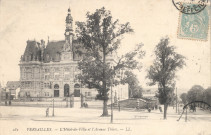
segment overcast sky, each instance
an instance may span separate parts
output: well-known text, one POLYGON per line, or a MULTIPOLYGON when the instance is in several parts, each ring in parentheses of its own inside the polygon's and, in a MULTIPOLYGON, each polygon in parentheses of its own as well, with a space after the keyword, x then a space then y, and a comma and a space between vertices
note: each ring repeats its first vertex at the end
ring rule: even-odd
POLYGON ((146 71, 152 63, 154 57, 153 52, 155 47, 162 37, 169 36, 170 38, 170 44, 177 47, 177 52, 183 55, 187 58, 186 62, 187 66, 177 73, 178 77, 177 82, 178 91, 186 90, 190 89, 193 85, 198 84, 206 88, 211 85, 210 67, 210 37, 207 42, 203 41, 198 41, 179 39, 177 37, 177 30, 179 22, 179 11, 175 8, 170 0, 160 0, 158 1, 152 0, 76 0, 0 0, 0 63, 1 61, 0 70, 0 79, 1 83, 5 83, 8 81, 14 81, 19 80, 19 61, 21 56, 24 52, 26 46, 26 42, 28 39, 32 40, 36 39, 38 41, 43 38, 47 43, 47 37, 49 36, 51 40, 64 40, 65 18, 67 14, 67 10, 70 6, 74 21, 84 21, 85 19, 86 12, 94 12, 95 10, 104 6, 106 9, 110 10, 114 18, 119 19, 121 23, 130 22, 133 29, 134 29, 135 33, 127 36, 126 34, 119 52, 124 53, 130 50, 134 47, 134 45, 142 42, 144 45, 144 50, 146 51, 146 55, 142 61, 144 66, 141 72, 137 72, 138 77, 140 82, 143 87, 149 87, 145 84, 149 81, 145 79, 146 71))

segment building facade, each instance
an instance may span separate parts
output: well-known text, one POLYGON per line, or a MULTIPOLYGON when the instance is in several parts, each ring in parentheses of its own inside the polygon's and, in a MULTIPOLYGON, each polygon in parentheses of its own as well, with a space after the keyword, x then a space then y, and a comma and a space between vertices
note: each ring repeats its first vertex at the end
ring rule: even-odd
POLYGON ((18 95, 20 91, 20 82, 18 81, 8 81, 6 85, 6 89, 8 89, 10 96, 11 99, 18 99, 19 95, 18 95))
POLYGON ((68 9, 68 14, 66 18, 66 27, 64 35, 65 35, 65 40, 48 42, 46 46, 45 43, 42 39, 40 42, 35 41, 27 41, 27 45, 24 53, 21 57, 21 60, 19 64, 20 68, 20 97, 68 97, 73 93, 75 97, 79 97, 81 93, 87 96, 92 96, 91 93, 93 94, 97 92, 96 90, 92 90, 85 88, 81 88, 80 82, 75 79, 77 74, 81 73, 80 72, 77 67, 77 62, 81 59, 79 55, 75 53, 73 46, 77 45, 77 41, 73 41, 73 28, 72 30, 73 21, 70 9, 68 9))
MULTIPOLYGON (((20 97, 29 97, 33 98, 46 97, 69 97, 70 95, 74 95, 74 97, 80 97, 81 93, 87 97, 95 97, 97 93, 97 90, 84 87, 81 87, 81 83, 75 77, 81 72, 77 67, 77 63, 82 57, 74 51, 74 46, 77 46, 78 44, 76 40, 72 37, 74 36, 72 26, 73 28, 73 20, 70 9, 68 9, 68 14, 66 17, 66 27, 64 35, 66 40, 58 41, 49 41, 46 43, 42 40, 39 42, 34 40, 32 41, 28 40, 27 43, 24 54, 22 56, 19 64, 20 68, 20 97)), ((128 94, 128 91, 124 92, 128 94)))

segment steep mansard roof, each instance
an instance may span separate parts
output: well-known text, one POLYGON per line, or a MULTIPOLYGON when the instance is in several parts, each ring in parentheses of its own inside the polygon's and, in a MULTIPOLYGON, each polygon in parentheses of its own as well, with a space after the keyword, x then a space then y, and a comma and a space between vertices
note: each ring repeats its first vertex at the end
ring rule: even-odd
MULTIPOLYGON (((46 63, 51 61, 58 62, 61 60, 61 54, 63 50, 63 46, 65 43, 65 41, 63 40, 59 41, 52 41, 48 43, 46 47, 44 45, 44 41, 40 43, 35 41, 27 41, 27 45, 25 49, 24 55, 22 57, 22 61, 34 61, 32 60, 41 61, 43 59, 44 63, 45 61, 46 63), (42 52, 43 50, 43 54, 42 52)), ((79 60, 80 58, 79 53, 78 55, 74 49, 76 47, 73 47, 73 59, 75 60, 79 60)), ((73 41, 73 46, 76 46, 78 44, 77 41, 73 41)))
POLYGON ((52 41, 54 42, 49 42, 45 49, 44 50, 44 62, 49 62, 50 60, 55 61, 60 61, 60 55, 63 49, 63 45, 65 44, 65 41, 52 41))
POLYGON ((24 54, 24 58, 22 58, 26 61, 30 61, 34 59, 36 59, 40 61, 41 60, 41 56, 40 43, 39 43, 35 41, 27 41, 27 46, 26 46, 24 54))

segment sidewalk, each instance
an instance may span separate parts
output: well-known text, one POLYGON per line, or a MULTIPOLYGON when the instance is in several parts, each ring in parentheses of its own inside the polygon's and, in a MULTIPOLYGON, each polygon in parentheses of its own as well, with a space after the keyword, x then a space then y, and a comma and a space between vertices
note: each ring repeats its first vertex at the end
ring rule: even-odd
MULTIPOLYGON (((184 117, 178 122, 179 115, 175 113, 172 107, 168 108, 167 120, 163 120, 163 112, 161 113, 157 110, 152 110, 150 113, 146 111, 128 110, 124 110, 120 111, 114 110, 113 120, 113 124, 110 123, 111 117, 99 117, 102 113, 102 109, 72 108, 55 108, 54 112, 55 116, 52 118, 52 113, 53 109, 49 107, 49 117, 45 117, 46 108, 34 107, 7 106, 0 106, 0 129, 7 131, 11 131, 13 126, 25 132, 28 128, 52 128, 52 130, 58 131, 58 134, 75 134, 78 132, 71 131, 75 128, 83 134, 83 129, 91 129, 95 130, 106 129, 106 131, 104 132, 99 131, 98 134, 111 134, 110 129, 116 129, 111 133, 116 134, 144 134, 152 135, 150 134, 168 135, 187 134, 187 130, 189 131, 188 134, 194 134, 198 135, 201 131, 205 131, 208 133, 211 121, 205 120, 210 118, 206 117, 203 119, 185 122, 184 117), (128 127, 131 131, 125 132, 128 127), (69 131, 63 131, 67 129, 72 129, 69 131), (8 129, 8 125, 10 125, 11 129, 8 129), (143 117, 134 117, 136 116, 145 116, 143 117), (205 130, 208 129, 208 131, 205 130)), ((89 134, 93 134, 95 132, 84 132, 89 134)), ((39 132, 29 132, 36 134, 39 132)), ((40 134, 44 133, 43 131, 38 133, 40 134)), ((110 115, 110 108, 108 108, 109 113, 110 115)), ((47 132, 50 134, 52 132, 47 132)))
MULTIPOLYGON (((110 116, 106 117, 100 117, 101 113, 102 115, 102 110, 100 109, 96 109, 76 108, 68 109, 62 108, 64 109, 56 109, 54 114, 56 115, 53 118, 52 113, 52 109, 50 109, 50 115, 49 117, 45 117, 44 115, 40 117, 35 117, 30 120, 37 121, 45 121, 64 122, 83 123, 91 123, 106 124, 110 123, 110 116)), ((113 120, 115 124, 134 124, 141 123, 149 121, 159 121, 163 119, 163 113, 160 113, 157 109, 156 111, 154 110, 151 112, 143 111, 135 110, 136 109, 128 111, 126 110, 122 110, 119 112, 118 110, 114 110, 113 113, 113 120)), ((175 122, 178 116, 180 115, 170 114, 171 116, 172 117, 168 119, 173 119, 175 122)), ((108 111, 110 115, 110 108, 108 108, 108 111)))

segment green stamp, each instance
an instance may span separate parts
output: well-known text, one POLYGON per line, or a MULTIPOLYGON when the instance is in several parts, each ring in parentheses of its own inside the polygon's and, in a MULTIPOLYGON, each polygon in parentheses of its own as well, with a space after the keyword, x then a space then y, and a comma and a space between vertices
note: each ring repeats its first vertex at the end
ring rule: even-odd
POLYGON ((198 13, 194 14, 185 14, 181 13, 179 22, 178 33, 178 38, 189 39, 198 40, 202 40, 206 41, 208 36, 209 19, 208 8, 206 7, 205 9, 198 13))

